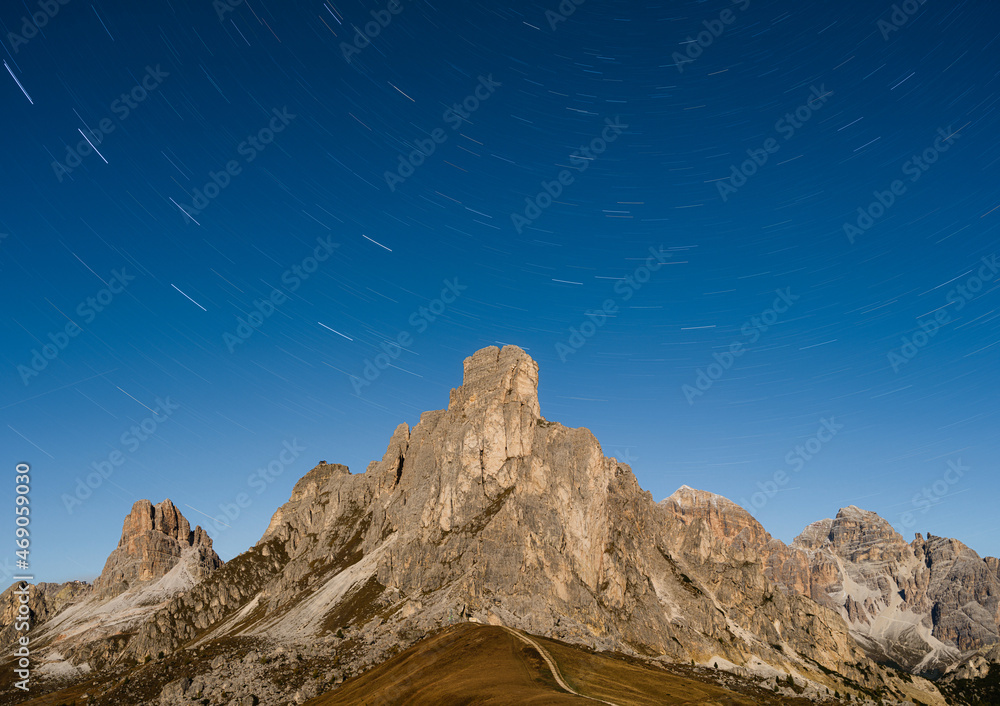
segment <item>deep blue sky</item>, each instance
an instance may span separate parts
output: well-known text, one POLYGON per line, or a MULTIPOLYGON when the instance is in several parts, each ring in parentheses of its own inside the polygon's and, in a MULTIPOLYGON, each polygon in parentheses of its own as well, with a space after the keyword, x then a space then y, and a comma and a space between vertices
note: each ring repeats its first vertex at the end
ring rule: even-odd
POLYGON ((7 478, 0 489, 9 534, 0 564, 13 563, 14 465, 31 463, 32 572, 41 580, 93 578, 118 540, 122 519, 137 498, 172 499, 193 522, 207 526, 225 560, 254 544, 296 480, 322 458, 360 471, 382 454, 394 425, 447 405, 449 389, 461 383, 462 359, 487 344, 520 344, 540 363, 542 413, 551 420, 592 429, 608 454, 627 460, 657 501, 685 483, 752 505, 760 484, 774 492, 754 513, 772 533, 788 542, 806 525, 852 503, 878 512, 902 530, 958 537, 983 554, 998 555, 998 278, 981 261, 998 252, 1000 144, 998 10, 987 0, 927 3, 893 21, 892 2, 585 2, 551 28, 559 3, 403 2, 374 39, 346 61, 342 47, 386 2, 240 2, 180 0, 145 4, 70 0, 25 42, 15 39, 38 4, 4 4, 3 94, 4 168, 0 174, 3 363, 0 436, 7 478), (906 190, 851 243, 842 227, 896 181, 906 190), (87 473, 118 450, 124 462, 69 514, 65 502, 87 473), (564 171, 573 181, 519 233, 511 218, 564 171), (349 378, 403 334, 406 349, 358 395, 349 378), (888 355, 938 310, 948 321, 894 371, 888 355), (223 337, 277 288, 280 303, 251 336, 229 346, 223 337), (736 342, 744 352, 697 398, 681 391, 736 342), (785 459, 818 431, 824 418, 842 427, 796 473, 785 459), (405 181, 388 186, 385 176, 420 141, 435 148, 405 181), (76 336, 36 375, 29 375, 33 354, 70 325, 76 336), (614 310, 579 348, 557 349, 609 298, 614 310), (61 182, 53 167, 85 134, 97 145, 61 182), (306 448, 269 483, 249 476, 280 457, 285 442, 306 448), (128 433, 156 410, 158 398, 177 406, 144 442, 128 433), (112 282, 113 270, 135 278, 98 313, 85 303, 112 282), (733 193, 718 188, 749 155, 768 160, 733 193), (230 164, 229 184, 196 214, 195 194, 230 164), (244 491, 253 501, 221 530, 208 519, 244 491), (751 322, 772 307, 779 289, 798 299, 765 330, 751 322), (432 322, 419 313, 455 281, 463 290, 432 322), (292 268, 308 267, 318 238, 337 247, 305 280, 292 268), (579 152, 605 129, 607 118, 622 126, 601 154, 579 152), (268 145, 243 147, 283 110, 288 117, 268 145), (484 99, 461 121, 448 107, 476 94, 484 99), (648 274, 640 270, 653 248, 669 263, 648 274), (922 172, 909 160, 928 149, 935 162, 922 172), (131 108, 119 99, 146 80, 131 108), (802 106, 802 123, 779 122, 802 106), (968 299, 952 289, 979 287, 968 299))

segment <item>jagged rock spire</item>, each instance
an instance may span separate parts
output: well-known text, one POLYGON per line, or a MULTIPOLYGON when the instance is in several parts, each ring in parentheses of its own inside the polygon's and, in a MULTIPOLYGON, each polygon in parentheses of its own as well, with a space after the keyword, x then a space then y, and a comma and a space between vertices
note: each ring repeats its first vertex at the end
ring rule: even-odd
POLYGON ((449 406, 450 411, 464 411, 471 416, 499 402, 504 406, 519 406, 536 418, 540 417, 538 397, 538 364, 524 351, 515 345, 507 345, 501 349, 494 346, 484 348, 464 360, 463 386, 452 391, 449 406))
POLYGON ((165 575, 177 564, 186 549, 194 556, 193 569, 213 570, 223 564, 212 548, 212 540, 199 525, 192 531, 188 521, 168 498, 154 506, 147 498, 136 502, 124 520, 122 534, 118 546, 109 556, 101 574, 94 582, 94 593, 103 598, 117 595, 137 584, 155 581, 165 575))

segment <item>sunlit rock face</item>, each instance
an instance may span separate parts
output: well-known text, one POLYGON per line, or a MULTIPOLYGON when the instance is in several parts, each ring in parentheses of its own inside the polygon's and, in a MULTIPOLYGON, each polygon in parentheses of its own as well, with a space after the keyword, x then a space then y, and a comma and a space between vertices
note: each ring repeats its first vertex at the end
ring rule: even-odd
POLYGON ((168 498, 154 506, 149 500, 138 500, 125 520, 119 545, 109 556, 101 575, 93 582, 94 595, 100 598, 110 598, 140 584, 153 582, 165 575, 176 566, 185 550, 197 555, 190 568, 200 575, 217 568, 223 564, 212 548, 212 541, 200 526, 192 530, 187 520, 168 498))
MULTIPOLYGON (((162 587, 152 613, 137 613, 126 629, 109 619, 74 641, 73 660, 97 665, 240 638, 303 648, 336 644, 338 671, 356 675, 445 624, 466 619, 506 625, 599 649, 731 668, 765 676, 791 673, 831 691, 851 683, 873 689, 916 690, 924 703, 941 703, 933 686, 921 680, 905 681, 873 666, 868 656, 880 608, 896 590, 878 567, 919 565, 914 550, 875 518, 853 507, 808 528, 792 547, 773 538, 743 509, 721 496, 684 486, 659 504, 640 487, 629 466, 605 455, 593 434, 585 428, 568 428, 542 417, 538 398, 539 366, 520 347, 483 348, 465 360, 462 385, 451 391, 447 408, 423 413, 418 424, 397 426, 381 459, 355 475, 345 466, 322 462, 297 481, 287 502, 277 509, 258 544, 219 568, 209 540, 197 527, 194 532, 172 504, 137 503, 126 520, 121 541, 95 585, 95 593, 135 608, 147 587, 162 587), (205 571, 179 591, 181 572, 191 558, 205 571), (103 643, 87 642, 87 634, 107 636, 103 643)), ((932 581, 918 571, 905 586, 913 602, 932 581)), ((995 565, 980 563, 995 580, 995 565)))

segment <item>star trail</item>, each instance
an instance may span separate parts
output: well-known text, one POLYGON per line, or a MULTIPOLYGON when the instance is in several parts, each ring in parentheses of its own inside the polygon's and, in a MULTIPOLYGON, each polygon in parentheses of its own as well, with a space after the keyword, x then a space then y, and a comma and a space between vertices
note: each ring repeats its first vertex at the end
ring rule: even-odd
POLYGON ((5 58, 0 256, 4 295, 1 440, 9 477, 0 494, 12 508, 15 464, 31 463, 33 570, 40 581, 94 576, 134 500, 167 498, 194 509, 225 560, 256 542, 297 479, 323 458, 359 472, 381 455, 395 426, 447 405, 466 356, 487 345, 519 344, 539 363, 541 411, 548 419, 593 430, 607 455, 626 460, 657 500, 684 484, 724 495, 745 506, 776 536, 788 542, 810 522, 852 504, 880 513, 909 541, 917 531, 959 537, 981 554, 997 555, 999 286, 1000 14, 987 0, 809 3, 769 0, 430 2, 423 0, 173 0, 163 3, 27 1, 0 9, 5 58), (290 445, 303 451, 235 510, 230 499, 290 445))

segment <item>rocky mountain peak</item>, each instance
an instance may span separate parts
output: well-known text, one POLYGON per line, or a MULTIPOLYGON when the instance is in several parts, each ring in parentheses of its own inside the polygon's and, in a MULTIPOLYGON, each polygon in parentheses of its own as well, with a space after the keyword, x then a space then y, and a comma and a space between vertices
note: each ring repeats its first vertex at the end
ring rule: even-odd
POLYGON ((807 550, 814 550, 819 549, 827 545, 830 540, 831 530, 834 520, 827 518, 812 523, 805 528, 793 541, 792 546, 807 550))
POLYGON ((110 554, 101 575, 94 581, 94 592, 100 599, 115 596, 138 584, 152 582, 164 576, 186 555, 191 559, 191 568, 196 572, 218 568, 223 563, 212 548, 212 540, 199 525, 192 530, 188 521, 168 498, 154 506, 147 498, 136 502, 124 520, 121 538, 116 549, 110 554))
POLYGON ((673 503, 682 508, 686 508, 701 507, 709 505, 721 505, 727 508, 731 506, 739 510, 739 506, 723 496, 707 491, 693 488, 687 485, 682 485, 672 494, 661 503, 673 503))
POLYGON ((483 348, 464 360, 463 385, 459 388, 452 390, 448 411, 458 411, 472 417, 496 406, 520 408, 536 418, 541 417, 538 396, 538 365, 525 351, 514 345, 507 345, 501 349, 494 346, 483 348))
POLYGON ((906 541, 891 527, 890 523, 874 512, 864 510, 852 505, 839 510, 830 527, 829 538, 834 550, 839 555, 854 562, 888 558, 887 552, 896 558, 908 548, 906 541))
POLYGON ((928 674, 938 674, 943 667, 957 659, 960 653, 994 643, 1000 635, 1000 560, 984 558, 957 540, 917 533, 909 544, 878 514, 851 505, 839 511, 835 518, 811 524, 794 541, 792 547, 808 556, 809 596, 821 604, 838 610, 869 652, 878 659, 890 658, 909 669, 928 674))
POLYGON ((147 498, 134 503, 131 511, 124 521, 123 532, 118 546, 121 547, 144 532, 155 531, 176 539, 182 538, 187 543, 190 533, 190 524, 168 498, 154 506, 147 498))
MULTIPOLYGON (((279 643, 281 651, 308 645, 336 653, 337 672, 347 675, 367 669, 445 624, 472 619, 605 650, 717 665, 767 678, 790 673, 826 692, 844 688, 902 695, 912 687, 924 701, 941 704, 913 684, 873 665, 865 655, 924 671, 952 661, 960 651, 996 641, 1000 567, 957 544, 927 537, 927 561, 921 561, 883 519, 853 506, 807 528, 791 548, 773 537, 742 507, 716 494, 684 486, 657 504, 625 465, 605 455, 597 439, 585 428, 570 428, 540 417, 537 364, 520 347, 485 347, 465 360, 462 384, 451 392, 447 408, 424 412, 413 428, 401 423, 393 432, 383 456, 360 473, 322 461, 296 483, 289 500, 276 511, 261 541, 221 569, 208 537, 191 527, 172 503, 138 502, 124 522, 122 538, 94 588, 112 600, 85 600, 52 618, 48 630, 65 656, 67 625, 88 644, 69 643, 74 660, 94 665, 112 664, 218 640, 223 646, 236 637, 279 643)), ((175 680, 161 693, 161 703, 180 703, 175 680)), ((233 674, 260 660, 238 658, 233 674)))
MULTIPOLYGON (((720 495, 683 485, 670 496, 662 501, 659 505, 670 512, 685 525, 695 527, 700 525, 708 535, 721 542, 728 552, 733 552, 742 559, 755 560, 770 553, 766 549, 772 542, 772 538, 752 515, 739 505, 720 495)), ((779 565, 783 559, 775 559, 779 565)))

